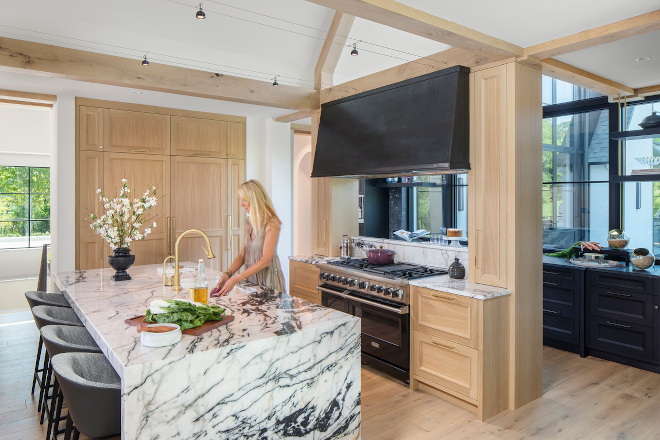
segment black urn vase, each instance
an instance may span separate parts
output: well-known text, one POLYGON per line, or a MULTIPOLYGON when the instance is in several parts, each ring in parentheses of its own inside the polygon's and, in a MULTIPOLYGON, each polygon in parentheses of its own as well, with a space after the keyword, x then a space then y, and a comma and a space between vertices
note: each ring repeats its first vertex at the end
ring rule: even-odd
POLYGON ((464 266, 460 263, 459 258, 455 258, 455 260, 449 267, 448 274, 450 278, 455 279, 463 279, 465 276, 465 270, 464 266))
POLYGON ((125 271, 135 262, 135 256, 130 254, 130 248, 118 248, 114 250, 113 255, 108 256, 108 262, 111 267, 117 271, 112 277, 115 281, 131 280, 131 276, 125 271))

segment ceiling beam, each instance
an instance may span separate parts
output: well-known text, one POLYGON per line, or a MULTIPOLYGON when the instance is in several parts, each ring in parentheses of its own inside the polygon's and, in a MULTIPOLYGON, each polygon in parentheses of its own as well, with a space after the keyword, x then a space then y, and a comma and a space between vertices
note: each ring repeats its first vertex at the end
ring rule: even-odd
POLYGON ((335 14, 328 32, 320 54, 315 67, 314 74, 315 89, 319 90, 329 87, 333 85, 333 75, 341 55, 345 48, 346 41, 349 34, 355 18, 354 16, 338 11, 335 14))
POLYGON ((275 118, 276 122, 288 123, 307 118, 311 116, 311 109, 306 109, 300 111, 282 116, 275 118))
POLYGON ((519 57, 524 55, 524 49, 520 47, 452 22, 392 0, 306 0, 335 10, 340 11, 394 28, 455 47, 464 49, 490 58, 494 61, 512 57, 519 57))
POLYGON ((57 99, 56 95, 42 94, 33 93, 27 92, 4 90, 0 90, 0 99, 32 102, 43 103, 55 103, 57 99))
POLYGON ((321 104, 332 101, 409 79, 457 65, 465 66, 470 68, 492 62, 489 58, 456 48, 452 48, 445 51, 434 54, 425 59, 407 63, 328 88, 321 90, 321 104))
POLYGON ((38 102, 32 101, 19 100, 3 99, 0 98, 0 104, 5 104, 25 106, 44 107, 52 108, 53 107, 53 103, 38 102))
POLYGON ((625 96, 634 96, 636 91, 632 88, 608 79, 599 76, 566 63, 551 58, 541 60, 542 69, 542 73, 547 76, 565 81, 575 85, 593 90, 608 96, 614 96, 618 95, 625 96))
POLYGON ((535 57, 541 59, 545 59, 580 50, 585 49, 654 31, 660 30, 660 10, 656 10, 648 13, 567 36, 526 48, 525 53, 529 56, 535 57))
POLYGON ((15 71, 51 77, 170 93, 273 107, 291 109, 318 108, 319 92, 311 89, 282 85, 274 87, 268 82, 161 64, 152 62, 148 67, 142 66, 139 59, 132 59, 67 48, 0 37, 0 70, 15 71))
POLYGON ((659 85, 645 87, 641 88, 635 89, 635 94, 638 96, 652 95, 660 93, 660 84, 658 84, 659 85))

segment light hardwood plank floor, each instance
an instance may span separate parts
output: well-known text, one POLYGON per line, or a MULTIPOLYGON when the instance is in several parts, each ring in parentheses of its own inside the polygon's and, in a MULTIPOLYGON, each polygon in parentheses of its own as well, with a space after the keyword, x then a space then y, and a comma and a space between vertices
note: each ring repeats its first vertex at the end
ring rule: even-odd
MULTIPOLYGON (((594 358, 581 359, 577 355, 546 347, 544 351, 544 393, 543 397, 515 411, 504 413, 485 422, 479 422, 473 413, 424 392, 413 392, 404 384, 394 380, 367 366, 362 369, 362 440, 408 439, 437 440, 567 439, 660 440, 660 375, 594 358)), ((0 314, 0 440, 40 440, 45 438, 46 425, 39 425, 36 409, 38 398, 30 395, 31 377, 39 334, 31 319, 30 312, 0 314)))

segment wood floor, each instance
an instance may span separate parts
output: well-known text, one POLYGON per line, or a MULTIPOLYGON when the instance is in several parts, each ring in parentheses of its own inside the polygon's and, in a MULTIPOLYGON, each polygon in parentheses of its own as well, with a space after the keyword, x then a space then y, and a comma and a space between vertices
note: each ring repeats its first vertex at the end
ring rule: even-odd
MULTIPOLYGON (((581 359, 576 355, 546 347, 544 351, 544 397, 515 411, 503 414, 483 423, 478 421, 474 414, 423 392, 412 392, 402 383, 393 380, 368 367, 362 369, 362 439, 479 440, 522 439, 600 439, 637 440, 660 439, 660 375, 594 358, 581 359)), ((45 425, 39 425, 36 409, 37 400, 30 395, 31 378, 38 339, 38 332, 32 321, 30 312, 0 314, 0 440, 39 440, 45 438, 45 425)))

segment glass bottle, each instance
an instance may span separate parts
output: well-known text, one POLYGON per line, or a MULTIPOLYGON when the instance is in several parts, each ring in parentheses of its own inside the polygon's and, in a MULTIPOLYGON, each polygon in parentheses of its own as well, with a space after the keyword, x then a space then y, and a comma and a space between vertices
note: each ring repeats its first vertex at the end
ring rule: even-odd
POLYGON ((202 303, 207 304, 208 283, 207 279, 204 273, 204 263, 202 259, 200 259, 198 264, 198 268, 197 275, 194 281, 193 290, 193 298, 191 298, 193 301, 202 303))

